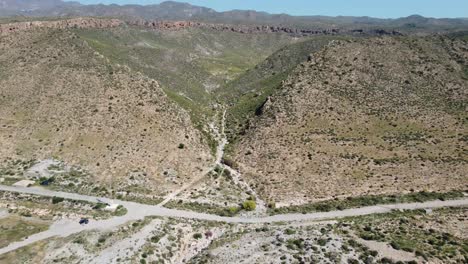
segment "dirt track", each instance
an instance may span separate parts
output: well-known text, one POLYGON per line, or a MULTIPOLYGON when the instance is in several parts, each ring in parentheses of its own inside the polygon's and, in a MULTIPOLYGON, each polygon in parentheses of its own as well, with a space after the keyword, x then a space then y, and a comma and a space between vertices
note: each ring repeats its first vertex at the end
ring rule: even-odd
POLYGON ((133 202, 114 200, 110 199, 64 192, 57 192, 40 188, 29 188, 8 186, 0 185, 0 191, 18 192, 51 197, 55 196, 70 199, 93 202, 101 201, 111 203, 117 203, 123 205, 129 211, 126 215, 100 221, 91 221, 88 225, 84 226, 79 225, 77 220, 65 220, 54 223, 48 230, 31 236, 24 240, 19 242, 15 242, 4 248, 0 249, 0 255, 28 245, 41 240, 56 236, 64 237, 87 230, 109 230, 133 220, 142 219, 147 216, 154 216, 191 219, 232 223, 264 223, 287 222, 302 222, 322 220, 390 212, 393 210, 409 210, 447 207, 468 206, 468 199, 441 201, 434 201, 422 203, 414 203, 372 206, 345 210, 304 214, 289 214, 261 217, 220 217, 222 216, 165 208, 160 206, 141 204, 133 202))

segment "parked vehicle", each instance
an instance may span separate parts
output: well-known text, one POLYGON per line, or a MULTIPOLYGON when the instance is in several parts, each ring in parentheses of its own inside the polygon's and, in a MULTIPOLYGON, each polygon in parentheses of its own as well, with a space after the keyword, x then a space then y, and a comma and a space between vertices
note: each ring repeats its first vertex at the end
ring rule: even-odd
POLYGON ((79 222, 80 225, 85 225, 89 223, 89 219, 85 218, 81 218, 79 222))

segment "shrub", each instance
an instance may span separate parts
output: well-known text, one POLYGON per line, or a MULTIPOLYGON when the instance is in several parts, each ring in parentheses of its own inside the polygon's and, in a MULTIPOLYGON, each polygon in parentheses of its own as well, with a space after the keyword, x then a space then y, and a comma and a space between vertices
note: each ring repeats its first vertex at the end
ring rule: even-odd
POLYGON ((288 229, 285 230, 285 233, 288 235, 292 235, 296 233, 297 232, 293 229, 288 228, 288 229))
POLYGON ((154 237, 150 237, 152 238, 150 239, 152 243, 158 243, 161 238, 162 237, 156 236, 152 236, 154 237))
POLYGON ((32 214, 29 212, 22 212, 20 215, 24 217, 32 217, 32 214))
POLYGON ((73 243, 80 244, 84 244, 85 243, 85 239, 81 237, 78 238, 73 241, 73 243))
POLYGON ((319 245, 323 247, 324 246, 327 244, 327 240, 322 238, 317 241, 319 245))
POLYGON ((52 199, 52 203, 55 204, 56 204, 60 203, 64 201, 64 198, 60 197, 58 197, 54 196, 52 199))
POLYGON ((240 210, 240 208, 238 207, 230 207, 226 209, 225 210, 227 211, 225 215, 229 216, 233 216, 237 214, 240 210))
POLYGON ((99 210, 103 209, 107 207, 107 205, 103 203, 97 203, 93 208, 93 209, 98 210, 99 210))
POLYGON ((208 239, 212 237, 213 236, 213 232, 209 231, 205 232, 205 237, 208 239))
POLYGON ((393 241, 390 243, 390 244, 392 248, 396 250, 400 250, 401 248, 399 244, 397 242, 393 241))
POLYGON ((179 144, 178 148, 180 149, 184 149, 185 147, 185 145, 181 143, 182 144, 179 144))
POLYGON ((115 211, 114 214, 116 216, 121 216, 126 215, 128 211, 124 206, 120 205, 119 205, 115 211))
POLYGON ((254 211, 256 209, 256 205, 255 201, 249 200, 245 201, 242 205, 242 208, 245 210, 250 211, 254 211))

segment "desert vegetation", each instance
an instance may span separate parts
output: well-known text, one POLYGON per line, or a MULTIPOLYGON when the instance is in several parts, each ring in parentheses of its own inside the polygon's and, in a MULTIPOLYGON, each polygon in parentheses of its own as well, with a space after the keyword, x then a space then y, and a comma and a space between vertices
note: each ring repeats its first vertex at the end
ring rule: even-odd
POLYGON ((448 192, 467 185, 464 134, 466 111, 466 80, 462 78, 467 56, 463 41, 444 38, 386 37, 382 38, 331 41, 329 45, 318 52, 311 54, 309 60, 299 65, 270 97, 262 107, 262 113, 248 121, 249 127, 234 148, 234 161, 251 186, 262 194, 264 199, 271 200, 279 206, 358 196, 404 194, 414 192, 448 192))

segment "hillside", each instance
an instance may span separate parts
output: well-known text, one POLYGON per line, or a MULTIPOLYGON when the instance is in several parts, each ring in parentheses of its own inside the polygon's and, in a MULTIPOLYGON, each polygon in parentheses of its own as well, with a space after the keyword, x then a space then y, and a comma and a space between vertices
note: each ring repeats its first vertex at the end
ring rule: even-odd
POLYGON ((286 14, 273 14, 250 10, 234 10, 222 12, 218 12, 210 8, 172 1, 166 1, 159 4, 141 5, 132 4, 122 5, 111 4, 107 5, 102 4, 86 5, 76 2, 56 0, 20 0, 0 0, 0 17, 10 17, 14 19, 20 19, 24 16, 45 17, 78 17, 83 16, 106 17, 114 17, 130 19, 140 18, 154 20, 187 20, 203 22, 217 23, 261 25, 285 25, 295 27, 311 29, 330 29, 334 28, 347 29, 379 29, 392 30, 396 28, 409 33, 418 32, 428 33, 463 30, 468 26, 468 20, 461 18, 440 18, 442 19, 424 17, 417 15, 394 19, 384 19, 368 17, 362 17, 342 16, 332 17, 316 15, 306 16, 293 16, 286 14))
POLYGON ((69 30, 37 29, 0 36, 0 146, 0 157, 3 167, 16 160, 41 160, 54 158, 89 172, 93 177, 88 184, 100 183, 105 186, 118 188, 133 184, 142 189, 150 189, 152 195, 161 195, 194 177, 213 160, 206 139, 193 127, 188 113, 170 100, 156 81, 126 67, 114 65, 90 47, 86 41, 69 30))
POLYGON ((460 20, 433 19, 416 16, 395 20, 345 17, 295 17, 248 11, 216 12, 210 9, 172 2, 148 6, 84 5, 56 0, 0 0, 0 14, 51 14, 55 17, 0 17, 0 237, 0 263, 225 263, 466 263, 468 255, 468 32, 460 20), (78 14, 92 14, 99 17, 74 17, 78 14))
POLYGON ((175 30, 156 30, 141 26, 122 26, 117 28, 105 29, 91 29, 75 30, 76 34, 88 43, 90 47, 104 56, 113 64, 125 65, 138 72, 157 80, 169 97, 189 112, 195 125, 204 132, 214 113, 213 108, 216 101, 212 94, 217 90, 222 90, 227 82, 234 79, 263 60, 276 50, 285 45, 296 42, 295 38, 286 34, 269 34, 265 33, 249 34, 200 28, 191 28, 175 30))
POLYGON ((274 95, 270 96, 259 112, 259 116, 250 121, 246 134, 236 146, 234 158, 241 172, 264 199, 277 202, 281 205, 292 203, 297 204, 340 197, 362 196, 372 194, 393 194, 417 191, 443 191, 468 188, 466 173, 468 169, 466 150, 468 78, 468 57, 467 42, 442 38, 384 37, 380 38, 335 41, 319 52, 312 54, 308 62, 298 65, 274 95))
POLYGON ((302 40, 297 43, 285 46, 274 53, 266 59, 228 83, 223 88, 218 90, 216 95, 229 106, 227 120, 227 130, 228 136, 231 142, 235 142, 244 133, 248 126, 248 120, 254 116, 269 97, 281 86, 281 84, 299 63, 306 61, 310 54, 321 49, 331 41, 335 39, 343 39, 349 37, 329 36, 316 36, 318 37, 307 38, 302 40))

